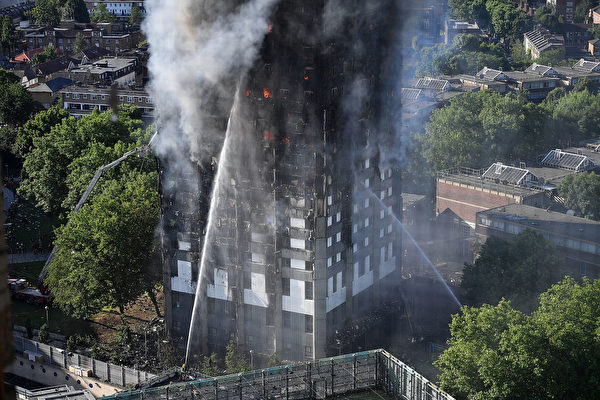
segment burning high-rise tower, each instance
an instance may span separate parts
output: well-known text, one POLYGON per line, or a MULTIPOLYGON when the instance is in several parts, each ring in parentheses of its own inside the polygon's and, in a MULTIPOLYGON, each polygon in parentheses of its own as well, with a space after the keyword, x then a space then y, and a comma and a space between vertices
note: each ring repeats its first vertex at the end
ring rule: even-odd
MULTIPOLYGON (((219 84, 199 93, 198 116, 203 119, 198 129, 215 133, 197 137, 192 161, 181 167, 181 160, 187 154, 184 146, 161 157, 165 291, 168 330, 183 345, 189 339, 191 354, 206 354, 224 349, 230 339, 259 355, 298 360, 317 358, 333 352, 336 331, 377 307, 400 283, 401 235, 392 221, 392 214, 401 215, 400 178, 394 160, 399 138, 397 120, 400 54, 396 50, 399 28, 400 2, 391 0, 351 1, 297 1, 278 1, 261 20, 245 20, 241 29, 258 24, 262 32, 256 43, 257 54, 245 68, 235 63, 235 72, 219 75, 219 84)), ((248 15, 241 10, 240 2, 206 1, 187 13, 197 26, 228 24, 227 14, 248 15)), ((209 35, 198 35, 209 43, 209 35)))

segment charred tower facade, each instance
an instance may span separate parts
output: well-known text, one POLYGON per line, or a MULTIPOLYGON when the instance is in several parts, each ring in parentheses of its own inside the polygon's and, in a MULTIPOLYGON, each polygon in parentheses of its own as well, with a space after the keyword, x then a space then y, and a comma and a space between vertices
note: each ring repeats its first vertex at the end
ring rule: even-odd
MULTIPOLYGON (((222 129, 224 141, 216 146, 210 161, 198 166, 199 179, 182 174, 179 182, 161 183, 171 187, 162 196, 164 278, 167 313, 166 322, 171 335, 183 346, 188 339, 195 355, 222 351, 231 339, 260 358, 276 353, 279 359, 300 360, 318 358, 335 352, 335 333, 347 324, 359 320, 396 291, 401 279, 401 236, 391 214, 401 216, 400 175, 393 158, 398 139, 395 124, 399 99, 394 92, 400 56, 392 47, 400 27, 398 2, 389 0, 339 2, 319 0, 298 2, 282 0, 275 8, 258 57, 247 74, 231 84, 231 97, 217 100, 232 106, 230 115, 221 115, 215 110, 214 124, 222 129)), ((168 169, 169 160, 164 160, 163 168, 168 169)))

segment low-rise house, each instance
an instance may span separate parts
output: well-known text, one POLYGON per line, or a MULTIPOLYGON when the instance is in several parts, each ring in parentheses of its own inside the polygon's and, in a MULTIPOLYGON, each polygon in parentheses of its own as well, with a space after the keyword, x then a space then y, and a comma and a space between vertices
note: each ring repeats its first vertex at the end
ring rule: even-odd
POLYGON ((507 93, 509 89, 508 83, 509 77, 502 71, 485 67, 474 76, 468 75, 460 75, 456 77, 464 85, 477 87, 481 90, 489 89, 502 94, 507 93))
POLYGON ((73 81, 62 77, 58 77, 42 83, 29 87, 27 91, 31 94, 32 98, 40 103, 47 109, 54 104, 60 97, 60 90, 73 84, 73 81))
POLYGON ((560 80, 558 77, 532 74, 522 71, 507 71, 505 74, 507 75, 514 89, 521 91, 523 90, 527 91, 529 100, 541 100, 547 97, 548 93, 560 85, 560 80))
POLYGON ((599 52, 600 54, 600 39, 593 39, 588 41, 588 51, 592 56, 596 56, 599 52))
POLYGON ((532 31, 526 32, 524 36, 525 51, 531 52, 531 59, 537 59, 544 52, 555 50, 561 50, 564 54, 565 48, 565 38, 561 35, 552 34, 548 29, 537 28, 532 31))
POLYGON ((554 67, 547 66, 534 63, 524 71, 525 73, 532 74, 536 74, 549 77, 556 77, 560 79, 560 85, 569 88, 574 86, 581 79, 585 78, 592 82, 600 82, 600 63, 588 61, 581 59, 572 67, 562 67, 558 66, 554 67))
POLYGON ((562 213, 538 208, 522 204, 510 204, 478 212, 476 219, 476 233, 485 238, 493 235, 509 240, 526 229, 531 229, 542 235, 556 245, 559 253, 565 258, 565 263, 569 273, 577 277, 582 276, 587 276, 593 279, 600 277, 600 222, 574 216, 569 213, 562 213))
POLYGON ((106 111, 110 109, 112 104, 130 104, 139 108, 142 112, 143 119, 148 122, 152 121, 155 115, 155 108, 153 98, 144 89, 138 89, 120 88, 111 91, 111 87, 100 87, 88 85, 72 85, 61 90, 60 93, 63 103, 65 109, 72 115, 79 118, 91 113, 95 107, 100 111, 106 111))

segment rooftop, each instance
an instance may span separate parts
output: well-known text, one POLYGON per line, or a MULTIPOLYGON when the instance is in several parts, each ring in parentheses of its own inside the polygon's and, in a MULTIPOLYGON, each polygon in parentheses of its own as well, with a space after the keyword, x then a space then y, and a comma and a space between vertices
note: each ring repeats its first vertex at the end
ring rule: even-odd
POLYGON ((524 33, 525 36, 532 44, 538 51, 550 50, 555 48, 564 47, 564 37, 561 35, 555 35, 551 33, 545 29, 536 29, 529 32, 524 33))
POLYGON ((521 185, 531 181, 536 181, 539 179, 527 169, 519 168, 505 165, 499 162, 496 162, 489 167, 481 176, 485 179, 497 180, 500 182, 506 182, 515 185, 521 185))
POLYGON ((569 152, 558 149, 550 151, 543 159, 540 163, 545 166, 554 167, 579 172, 595 168, 594 161, 581 152, 577 153, 569 152))
POLYGON ((600 62, 598 62, 588 61, 582 58, 572 67, 576 69, 589 72, 599 72, 600 70, 600 62))
POLYGON ((426 77, 418 80, 416 84, 415 83, 415 88, 420 89, 433 90, 438 91, 442 91, 449 90, 451 86, 449 81, 445 80, 430 78, 431 77, 426 77))
POLYGON ((600 240, 600 222, 574 216, 564 213, 549 211, 536 207, 519 204, 511 204, 476 213, 489 217, 506 220, 538 230, 553 232, 558 232, 563 235, 598 243, 600 240))
POLYGON ((28 88, 28 91, 33 92, 41 92, 54 93, 64 88, 73 84, 72 80, 61 77, 59 77, 43 83, 42 83, 32 87, 28 88))

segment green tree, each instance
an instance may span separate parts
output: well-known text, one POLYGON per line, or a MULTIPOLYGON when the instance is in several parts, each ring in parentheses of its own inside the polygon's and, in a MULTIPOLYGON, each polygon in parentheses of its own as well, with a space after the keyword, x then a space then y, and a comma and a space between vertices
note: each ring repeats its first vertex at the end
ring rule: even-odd
POLYGON ((3 50, 9 53, 11 52, 17 43, 17 39, 15 31, 15 26, 12 19, 9 15, 5 15, 2 19, 1 27, 0 32, 0 42, 3 50))
POLYGON ((57 248, 56 254, 48 269, 48 274, 45 282, 55 296, 55 303, 67 313, 76 317, 84 317, 93 315, 105 307, 117 307, 122 314, 126 306, 144 292, 143 280, 146 275, 143 269, 151 267, 152 244, 159 213, 156 172, 146 173, 136 171, 116 179, 106 181, 91 201, 76 214, 72 215, 70 223, 58 230, 55 243, 57 248))
POLYGON ((202 361, 201 370, 202 373, 209 376, 214 377, 221 375, 223 370, 221 366, 221 361, 218 357, 216 353, 211 353, 211 356, 205 356, 202 361))
POLYGON ((545 51, 540 54, 540 57, 533 61, 539 64, 543 65, 547 65, 558 66, 562 65, 568 60, 565 60, 565 53, 564 49, 555 49, 553 50, 545 51))
POLYGON ((503 399, 597 399, 600 395, 600 382, 597 378, 597 372, 600 365, 600 280, 592 282, 585 279, 581 285, 569 277, 540 295, 540 305, 532 315, 528 316, 512 308, 509 302, 502 300, 497 306, 485 305, 480 308, 463 307, 460 314, 454 315, 450 326, 451 336, 448 342, 448 348, 434 364, 440 369, 440 386, 458 400, 467 399, 503 399))
POLYGON ((558 190, 560 196, 564 198, 565 207, 574 211, 579 216, 595 220, 600 220, 600 176, 593 172, 583 172, 575 174, 568 175, 559 183, 558 190))
POLYGON ((424 155, 436 171, 459 167, 483 168, 498 160, 534 157, 547 142, 539 140, 548 136, 544 123, 547 111, 529 103, 523 95, 513 94, 502 96, 498 93, 487 90, 475 93, 470 93, 453 98, 448 106, 432 111, 429 123, 425 126, 426 134, 423 139, 423 147, 424 155))
POLYGON ((38 332, 38 341, 45 344, 49 343, 49 332, 48 327, 46 323, 44 323, 40 328, 38 332))
POLYGON ((19 157, 23 158, 29 154, 33 148, 33 142, 35 138, 39 138, 49 133, 53 127, 59 124, 65 119, 69 117, 68 112, 63 108, 62 104, 57 104, 52 106, 47 110, 43 110, 39 112, 31 119, 24 124, 24 126, 17 131, 17 136, 14 142, 13 153, 19 157))
POLYGON ((78 32, 75 39, 73 47, 73 53, 77 53, 83 50, 87 47, 87 45, 85 37, 82 33, 78 32))
POLYGON ((61 9, 62 16, 64 19, 68 19, 83 23, 90 22, 90 18, 84 0, 65 0, 63 5, 61 9))
POLYGON ((520 311, 532 311, 537 306, 536 301, 538 295, 548 289, 551 285, 564 277, 564 272, 561 259, 553 244, 541 235, 529 229, 517 234, 510 243, 495 236, 488 238, 474 264, 465 264, 463 279, 461 285, 466 299, 470 305, 495 304, 502 298, 509 299, 520 311))
POLYGON ((131 8, 129 19, 129 24, 134 25, 138 25, 142 22, 143 18, 143 15, 140 9, 135 5, 131 8))
POLYGON ((573 22, 578 23, 584 23, 587 21, 590 8, 591 9, 598 5, 598 0, 584 0, 577 5, 573 16, 573 22))
POLYGON ((100 3, 91 11, 91 21, 95 23, 108 22, 115 22, 116 18, 115 15, 108 11, 107 7, 105 3, 100 3))
POLYGON ((557 33, 563 33, 563 27, 558 15, 554 7, 550 5, 545 5, 536 9, 533 20, 537 24, 541 24, 545 28, 552 32, 557 33))
POLYGON ((13 84, 0 85, 0 123, 3 123, 15 126, 19 126, 23 124, 29 119, 30 115, 40 108, 39 103, 35 102, 28 91, 18 83, 11 83, 13 84))
POLYGON ((55 59, 59 56, 58 55, 54 47, 52 46, 46 46, 43 51, 34 55, 31 60, 31 64, 34 66, 37 66, 45 62, 50 61, 55 59))
POLYGON ((9 71, 0 68, 0 86, 2 86, 14 83, 18 83, 19 79, 16 75, 9 71))
POLYGON ((553 126, 550 132, 558 139, 560 145, 569 145, 570 143, 597 136, 597 128, 600 123, 600 97, 587 90, 580 90, 578 91, 572 91, 559 99, 552 105, 545 103, 546 107, 553 106, 553 108, 547 110, 552 113, 553 126))
POLYGON ((236 345, 232 338, 226 348, 225 365, 228 372, 229 373, 244 372, 250 369, 249 363, 243 353, 243 350, 236 345))
MULTIPOLYGON (((111 119, 112 112, 99 113, 95 111, 78 121, 71 117, 62 119, 62 123, 53 127, 41 137, 32 137, 33 147, 25 157, 22 172, 23 180, 18 191, 21 195, 36 201, 37 205, 47 212, 67 214, 76 203, 75 198, 82 193, 89 181, 78 180, 74 178, 68 179, 70 173, 87 173, 90 178, 98 167, 119 157, 124 153, 117 154, 113 152, 114 158, 108 161, 109 153, 104 153, 107 158, 93 157, 89 153, 91 147, 103 145, 112 148, 120 141, 128 145, 132 145, 142 139, 144 133, 141 130, 142 121, 131 118, 131 107, 121 107, 119 113, 119 118, 114 123, 111 119), (88 160, 96 160, 100 164, 89 164, 81 167, 81 162, 73 162, 84 154, 88 155, 88 160)), ((132 157, 124 166, 133 161, 132 157)))
POLYGON ((473 22, 477 22, 481 28, 486 28, 489 23, 489 15, 486 9, 485 0, 449 0, 448 5, 453 16, 454 17, 464 21, 473 22))
POLYGON ((61 20, 60 1, 58 0, 36 0, 36 6, 31 10, 32 15, 35 20, 36 24, 41 25, 52 27, 57 27, 61 20))

